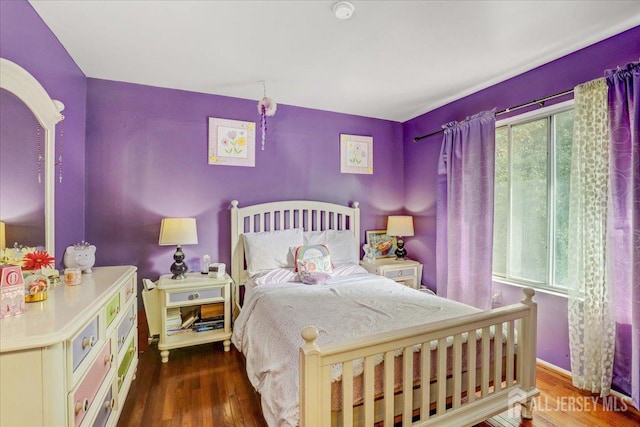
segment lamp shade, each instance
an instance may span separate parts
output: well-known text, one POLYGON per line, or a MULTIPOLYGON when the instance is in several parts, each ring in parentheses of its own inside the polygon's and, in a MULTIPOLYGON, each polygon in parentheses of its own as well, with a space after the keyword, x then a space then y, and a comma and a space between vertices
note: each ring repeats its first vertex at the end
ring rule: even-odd
POLYGON ((181 245, 196 244, 198 243, 196 222, 195 218, 162 218, 159 240, 159 245, 181 245))
POLYGON ((389 216, 387 226, 387 235, 394 236, 414 236, 413 220, 411 216, 389 216))
POLYGON ((5 223, 1 221, 0 222, 0 250, 2 250, 6 248, 6 244, 5 223))

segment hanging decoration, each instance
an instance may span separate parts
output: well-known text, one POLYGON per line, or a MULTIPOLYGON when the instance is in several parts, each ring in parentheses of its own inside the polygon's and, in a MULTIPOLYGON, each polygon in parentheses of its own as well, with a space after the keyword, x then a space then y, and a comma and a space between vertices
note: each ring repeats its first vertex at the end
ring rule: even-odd
POLYGON ((38 154, 37 158, 38 166, 37 170, 38 182, 39 184, 42 183, 42 166, 44 158, 42 151, 42 144, 43 146, 42 137, 42 132, 41 127, 38 122, 36 125, 36 130, 37 148, 38 154))
POLYGON ((62 183, 63 175, 63 158, 64 136, 64 115, 59 124, 60 133, 59 137, 58 146, 58 153, 56 163, 55 163, 58 167, 58 173, 59 183, 62 183))
POLYGON ((277 108, 277 104, 270 98, 266 96, 266 86, 264 81, 262 81, 263 89, 263 96, 262 100, 258 104, 258 111, 261 117, 260 127, 262 133, 261 146, 261 150, 264 150, 264 148, 267 130, 267 122, 266 117, 270 117, 275 115, 277 108))

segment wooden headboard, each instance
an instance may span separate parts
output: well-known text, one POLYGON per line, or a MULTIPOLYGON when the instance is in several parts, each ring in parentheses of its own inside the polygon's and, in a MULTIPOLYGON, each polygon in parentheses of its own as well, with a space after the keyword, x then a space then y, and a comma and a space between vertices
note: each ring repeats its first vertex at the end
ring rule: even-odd
POLYGON ((246 269, 244 249, 242 237, 243 233, 279 230, 295 228, 302 228, 306 231, 320 231, 329 229, 338 230, 349 230, 353 233, 358 246, 360 242, 360 214, 358 202, 353 202, 352 207, 325 202, 301 200, 271 202, 244 207, 239 207, 238 200, 232 200, 231 205, 231 275, 237 288, 244 284, 248 276, 246 269))

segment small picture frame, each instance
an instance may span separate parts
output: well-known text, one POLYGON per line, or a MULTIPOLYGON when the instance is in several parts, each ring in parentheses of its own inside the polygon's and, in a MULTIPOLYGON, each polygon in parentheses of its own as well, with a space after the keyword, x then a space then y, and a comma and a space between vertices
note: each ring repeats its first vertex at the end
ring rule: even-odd
POLYGON ((386 230, 371 230, 366 232, 366 242, 370 247, 371 252, 375 258, 386 258, 395 256, 395 251, 397 248, 397 237, 388 235, 386 230))
POLYGON ((255 167, 255 122, 250 122, 209 117, 208 142, 208 164, 228 166, 234 166, 255 167))
POLYGON ((369 136, 365 136, 341 134, 340 141, 341 173, 364 174, 373 174, 373 137, 369 136))

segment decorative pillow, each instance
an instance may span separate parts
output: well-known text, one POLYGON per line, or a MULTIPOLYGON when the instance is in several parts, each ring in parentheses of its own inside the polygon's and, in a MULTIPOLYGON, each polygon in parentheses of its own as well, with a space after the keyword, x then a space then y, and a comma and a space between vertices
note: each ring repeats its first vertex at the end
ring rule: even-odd
POLYGON ((295 272, 299 270, 297 264, 298 260, 310 259, 311 258, 316 258, 330 255, 329 248, 325 245, 308 245, 306 246, 299 246, 295 248, 294 253, 294 257, 296 264, 295 272))
POLYGON ((295 247, 303 245, 303 229, 288 229, 286 230, 277 230, 264 232, 248 233, 243 234, 245 255, 249 274, 253 275, 259 272, 276 268, 291 268, 295 267, 295 261, 290 251, 290 247, 295 247))
POLYGON ((329 255, 324 256, 304 259, 300 259, 296 261, 297 270, 299 273, 304 272, 314 272, 331 273, 333 269, 331 262, 331 259, 329 255))
POLYGON ((346 262, 359 264, 359 248, 355 240, 353 232, 349 230, 325 230, 323 231, 316 231, 304 232, 304 245, 314 245, 323 244, 327 246, 331 254, 332 262, 337 263, 344 263, 346 262))
POLYGON ((331 275, 327 273, 315 272, 304 272, 300 271, 298 275, 301 282, 311 285, 324 283, 331 278, 331 275))

